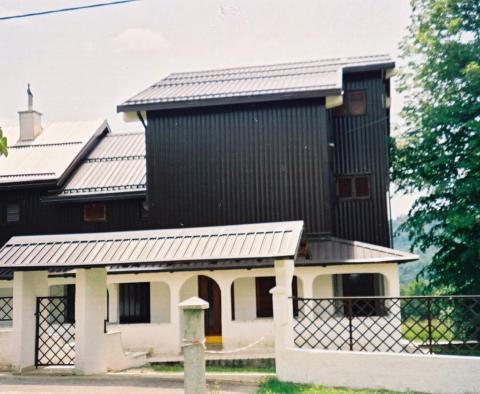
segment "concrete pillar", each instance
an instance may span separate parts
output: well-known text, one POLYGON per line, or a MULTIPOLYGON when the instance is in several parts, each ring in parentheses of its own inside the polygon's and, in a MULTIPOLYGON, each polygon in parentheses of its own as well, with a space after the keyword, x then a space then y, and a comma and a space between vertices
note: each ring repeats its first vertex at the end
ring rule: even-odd
POLYGON ((170 325, 175 328, 172 332, 174 333, 174 337, 171 338, 172 343, 178 344, 178 353, 181 354, 181 337, 182 335, 184 322, 180 315, 181 312, 178 307, 180 301, 181 281, 178 280, 176 281, 171 280, 169 283, 170 289, 170 325))
POLYGON ((206 394, 205 356, 204 355, 205 350, 204 345, 205 341, 204 324, 204 310, 209 307, 209 303, 197 297, 193 297, 184 301, 178 305, 183 312, 183 318, 184 324, 182 345, 184 357, 184 390, 186 394, 206 394))
POLYGON ((107 316, 106 293, 107 289, 106 280, 107 276, 105 268, 97 268, 93 269, 76 269, 75 319, 76 325, 75 329, 76 373, 81 374, 91 374, 106 373, 108 361, 107 337, 104 333, 104 321, 107 316))
POLYGON ((12 363, 15 370, 20 372, 23 369, 34 365, 35 359, 36 316, 36 297, 48 296, 48 271, 14 271, 13 290, 13 356, 12 363))
POLYGON ((293 330, 293 307, 291 298, 292 292, 292 283, 294 268, 294 260, 278 260, 274 263, 276 279, 276 287, 270 290, 273 300, 274 323, 275 339, 275 347, 276 359, 279 359, 278 355, 287 347, 293 347, 294 343, 293 330))
POLYGON ((218 282, 221 292, 221 309, 222 331, 222 336, 225 337, 225 334, 229 332, 231 326, 232 320, 232 313, 231 302, 232 304, 231 295, 231 289, 232 281, 228 279, 224 280, 226 281, 218 280, 218 282))

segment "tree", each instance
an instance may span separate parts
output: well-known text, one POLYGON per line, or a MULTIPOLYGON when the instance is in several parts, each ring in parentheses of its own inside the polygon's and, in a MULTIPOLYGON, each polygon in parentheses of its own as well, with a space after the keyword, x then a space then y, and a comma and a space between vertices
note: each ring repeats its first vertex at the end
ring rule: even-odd
POLYGON ((394 141, 392 152, 392 177, 400 193, 420 192, 421 196, 415 202, 403 227, 413 241, 412 247, 418 247, 423 251, 430 247, 438 249, 427 268, 431 286, 449 293, 480 294, 480 2, 476 0, 413 0, 411 23, 408 34, 402 45, 403 56, 407 64, 401 74, 399 89, 407 95, 402 114, 405 124, 405 132, 394 141))
POLYGON ((0 156, 5 155, 3 156, 7 156, 8 155, 7 146, 7 139, 4 135, 3 137, 3 131, 1 127, 0 128, 0 156))

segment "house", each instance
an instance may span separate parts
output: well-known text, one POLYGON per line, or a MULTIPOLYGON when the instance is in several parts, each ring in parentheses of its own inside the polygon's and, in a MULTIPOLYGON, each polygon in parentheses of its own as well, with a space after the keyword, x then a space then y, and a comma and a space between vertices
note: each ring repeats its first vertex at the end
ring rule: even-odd
MULTIPOLYGON (((3 270, 1 295, 12 295, 12 271, 49 270, 49 294, 74 300, 79 278, 88 278, 87 268, 107 267, 106 317, 108 329, 120 332, 124 348, 132 350, 150 349, 154 354, 179 354, 181 342, 178 302, 196 294, 210 302, 205 321, 207 345, 215 344, 229 350, 263 339, 257 346, 273 347, 272 298, 269 291, 275 284, 273 259, 296 259, 292 294, 305 297, 399 295, 398 264, 414 260, 417 256, 391 249, 388 206, 388 154, 390 82, 395 62, 384 55, 171 74, 117 107, 127 120, 140 120, 146 130, 136 134, 117 134, 105 123, 92 127, 83 126, 70 130, 67 124, 41 131, 36 114, 35 138, 23 139, 25 123, 20 112, 20 141, 10 147, 9 158, 0 158, 0 192, 2 207, 0 266, 3 270)), ((66 303, 65 317, 75 308, 72 301, 66 303)))

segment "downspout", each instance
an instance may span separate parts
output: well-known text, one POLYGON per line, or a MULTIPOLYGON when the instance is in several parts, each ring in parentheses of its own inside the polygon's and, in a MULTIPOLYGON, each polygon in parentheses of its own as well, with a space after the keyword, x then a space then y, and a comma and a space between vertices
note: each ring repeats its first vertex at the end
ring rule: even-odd
MULTIPOLYGON (((145 200, 143 204, 143 209, 146 211, 147 217, 150 215, 150 205, 149 201, 148 184, 148 174, 147 177, 147 183, 146 181, 147 187, 145 200)), ((147 124, 140 111, 137 111, 136 114, 138 118, 142 124, 146 133, 147 128, 147 124)), ((146 140, 146 135, 145 137, 145 142, 146 140)))

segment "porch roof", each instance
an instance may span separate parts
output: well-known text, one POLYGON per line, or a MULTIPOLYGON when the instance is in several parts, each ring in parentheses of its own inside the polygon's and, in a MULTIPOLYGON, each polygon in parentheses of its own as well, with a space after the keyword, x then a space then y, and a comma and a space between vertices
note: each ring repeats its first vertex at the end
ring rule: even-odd
POLYGON ((20 270, 114 266, 130 266, 172 263, 172 266, 179 263, 210 262, 233 260, 253 260, 287 258, 295 258, 303 230, 303 221, 293 221, 226 226, 177 229, 55 235, 25 236, 12 237, 0 250, 0 268, 20 270))

